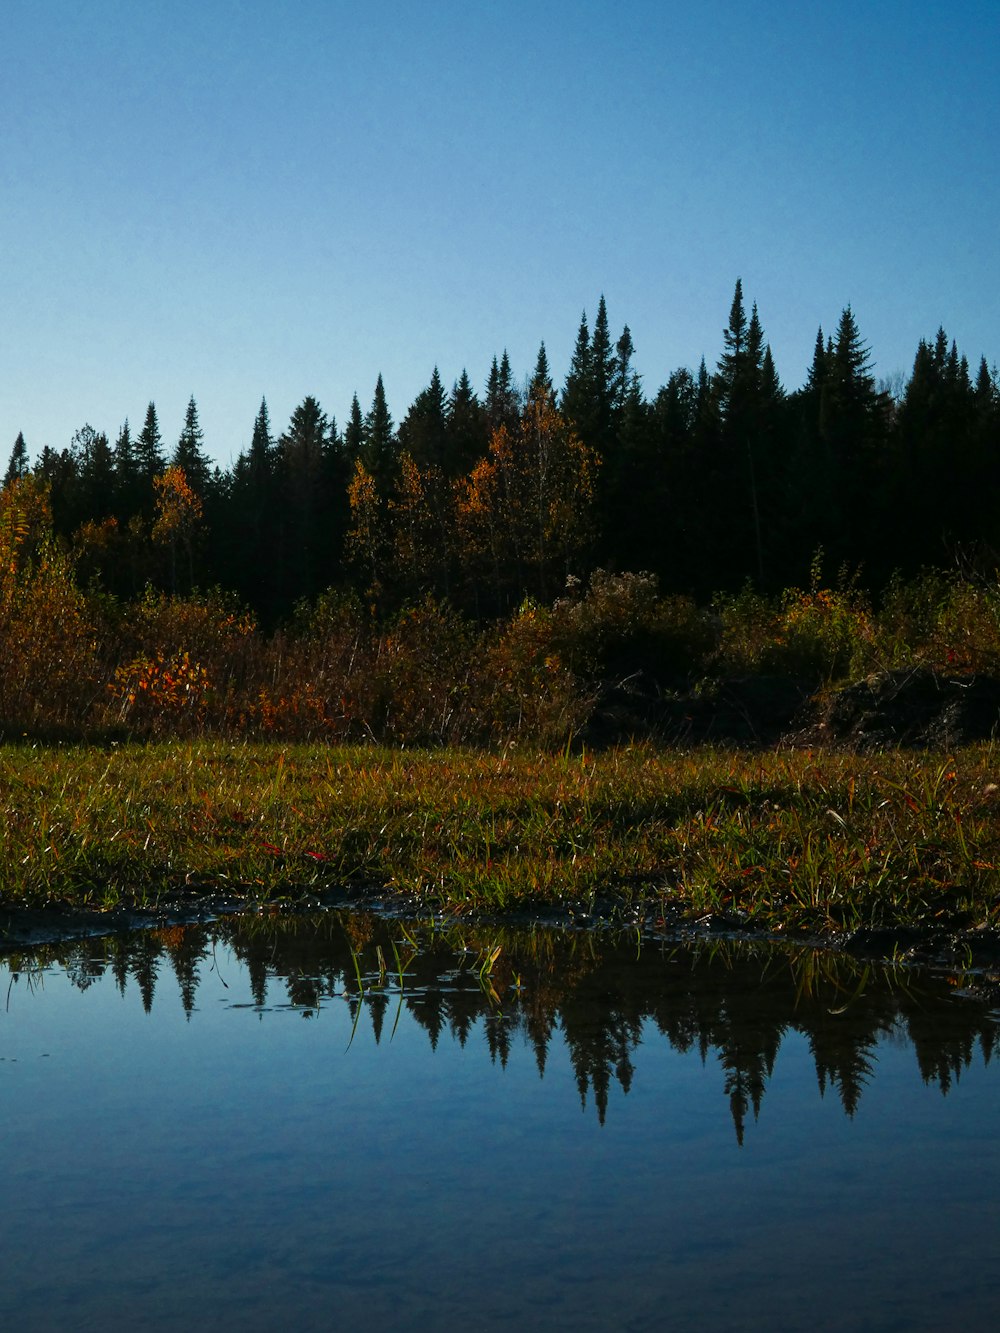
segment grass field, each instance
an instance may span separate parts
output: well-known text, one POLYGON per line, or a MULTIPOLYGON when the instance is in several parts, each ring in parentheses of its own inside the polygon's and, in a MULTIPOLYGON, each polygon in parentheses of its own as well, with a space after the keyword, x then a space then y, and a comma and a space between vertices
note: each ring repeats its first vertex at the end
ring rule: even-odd
POLYGON ((837 932, 900 925, 970 928, 1000 925, 1000 751, 990 744, 945 757, 895 752, 874 756, 797 752, 751 754, 628 747, 597 754, 349 749, 208 741, 111 747, 0 746, 0 902, 9 907, 57 903, 90 908, 155 904, 184 887, 253 899, 299 898, 338 886, 376 886, 445 910, 542 908, 609 897, 644 915, 699 918, 712 912, 772 931, 837 932))

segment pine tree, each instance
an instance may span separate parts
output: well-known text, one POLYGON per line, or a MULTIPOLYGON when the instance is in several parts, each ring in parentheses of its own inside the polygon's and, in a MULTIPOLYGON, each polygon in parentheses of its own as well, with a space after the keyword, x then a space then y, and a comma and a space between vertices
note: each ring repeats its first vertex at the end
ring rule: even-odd
POLYGON ((396 475, 396 443, 391 416, 387 404, 382 377, 379 373, 374 393, 372 406, 365 418, 362 453, 362 459, 368 472, 374 480, 380 496, 386 500, 391 493, 396 475))
POLYGON ((193 394, 186 409, 184 426, 180 435, 171 460, 171 465, 182 469, 188 483, 199 497, 203 498, 210 492, 212 471, 209 461, 203 449, 203 433, 199 423, 196 403, 193 394))
POLYGON ((721 401, 725 405, 744 372, 748 326, 744 305, 741 279, 737 278, 727 328, 722 332, 725 350, 720 359, 717 374, 721 401))
POLYGON ((708 486, 713 499, 708 521, 714 533, 711 543, 719 586, 733 586, 752 576, 762 584, 765 568, 762 534, 763 494, 768 490, 773 467, 763 394, 764 333, 755 303, 748 319, 745 309, 741 279, 737 278, 727 327, 723 332, 724 347, 712 386, 721 420, 708 465, 708 486))
POLYGON ((263 397, 253 424, 250 447, 240 453, 233 468, 217 544, 220 564, 228 585, 236 590, 243 601, 254 608, 262 623, 270 627, 277 620, 281 609, 281 578, 280 527, 284 520, 277 480, 279 455, 272 434, 267 402, 263 397))
POLYGON ((614 367, 611 384, 611 393, 612 409, 616 416, 624 411, 629 400, 639 389, 639 377, 632 369, 632 359, 634 355, 634 345, 629 327, 626 325, 616 345, 614 367))
POLYGON ((485 407, 489 430, 494 432, 499 426, 503 426, 512 431, 516 426, 519 416, 520 406, 513 379, 508 353, 505 348, 499 366, 494 356, 487 388, 485 407))
POLYGON ((155 405, 152 401, 148 405, 144 425, 136 441, 136 461, 146 497, 144 504, 152 512, 154 497, 152 486, 154 478, 165 471, 166 464, 155 405))
POLYGON ((331 424, 316 398, 310 395, 294 410, 288 427, 278 442, 277 461, 278 488, 281 500, 280 544, 285 582, 283 594, 286 601, 315 596, 332 580, 334 552, 331 548, 330 515, 330 480, 331 424))
POLYGON ((15 441, 2 484, 5 486, 12 481, 28 475, 29 470, 29 461, 28 452, 23 433, 19 432, 15 441))
POLYGON ((398 446, 400 454, 407 453, 421 470, 431 467, 443 470, 448 449, 447 432, 447 400, 437 367, 435 365, 429 386, 420 392, 401 423, 398 432, 398 446))
POLYGON ((589 376, 590 402, 587 414, 589 421, 580 424, 579 429, 584 442, 597 450, 605 458, 612 447, 614 434, 614 406, 616 357, 610 334, 605 299, 602 293, 589 349, 589 376))
POLYGON ((115 470, 113 454, 106 434, 86 424, 74 434, 71 444, 78 480, 78 511, 76 517, 77 525, 88 520, 100 521, 113 514, 115 507, 115 470))
POLYGON ((536 401, 543 396, 550 398, 554 398, 554 392, 544 340, 540 345, 534 370, 532 374, 528 389, 528 397, 530 401, 536 401))
POLYGON ((353 396, 347 424, 344 431, 343 444, 345 454, 352 464, 361 456, 364 443, 364 421, 356 392, 353 396))
POLYGON ((452 388, 447 407, 447 475, 455 477, 467 474, 479 459, 484 456, 488 445, 488 434, 486 413, 473 389, 467 372, 463 369, 461 376, 452 388))
MULTIPOLYGON (((634 346, 630 330, 626 325, 616 345, 607 386, 607 401, 603 408, 598 404, 594 405, 606 415, 607 423, 599 451, 602 458, 599 495, 599 518, 601 533, 599 557, 606 565, 615 566, 622 562, 629 568, 648 568, 649 560, 643 560, 644 538, 635 532, 637 509, 649 495, 640 498, 639 488, 651 483, 651 415, 642 395, 640 378, 631 368, 634 346)), ((595 343, 599 348, 603 340, 595 326, 595 343)), ((606 325, 606 319, 599 316, 598 325, 606 325)))
POLYGON ((584 310, 580 323, 567 377, 560 401, 560 410, 564 416, 581 435, 589 428, 592 394, 591 345, 586 313, 584 310))
POLYGON ((813 359, 807 374, 805 391, 817 395, 821 392, 826 379, 827 360, 826 355, 826 349, 822 327, 819 326, 814 347, 813 359))
POLYGON ((891 528, 884 520, 887 498, 887 426, 884 397, 878 394, 872 372, 871 354, 860 333, 850 304, 843 310, 835 337, 827 346, 825 379, 819 427, 830 459, 832 493, 830 511, 837 527, 828 552, 840 562, 865 563, 883 573, 893 566, 891 528))
POLYGON ((113 449, 115 511, 119 518, 127 520, 141 511, 146 497, 144 480, 140 473, 136 445, 132 438, 127 418, 120 430, 113 449))
POLYGON ((263 398, 254 423, 247 464, 249 474, 261 490, 269 484, 273 476, 276 459, 276 451, 270 424, 269 412, 265 398, 263 398))

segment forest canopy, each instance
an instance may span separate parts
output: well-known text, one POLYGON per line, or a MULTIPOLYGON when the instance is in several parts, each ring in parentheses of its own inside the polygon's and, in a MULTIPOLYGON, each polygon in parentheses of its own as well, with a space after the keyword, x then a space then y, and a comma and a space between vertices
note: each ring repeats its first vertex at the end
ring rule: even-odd
POLYGON ((297 604, 331 588, 352 592, 386 614, 430 592, 480 620, 507 614, 527 596, 551 601, 570 576, 584 579, 593 568, 653 572, 661 589, 703 599, 750 582, 766 593, 803 580, 818 547, 831 568, 851 567, 874 589, 894 575, 961 560, 992 567, 1000 548, 1000 399, 996 370, 982 358, 974 371, 942 328, 919 343, 906 384, 877 384, 867 344, 849 305, 830 334, 819 328, 804 384, 791 392, 781 384, 756 304, 749 307, 737 280, 718 365, 675 369, 655 392, 647 393, 633 367, 634 347, 628 326, 615 338, 602 296, 592 326, 582 317, 565 383, 554 386, 543 343, 531 372, 518 379, 505 352, 493 362, 481 396, 464 370, 448 390, 436 368, 397 426, 391 419, 381 375, 366 412, 355 394, 341 426, 309 395, 277 434, 263 400, 253 420, 250 444, 227 471, 210 463, 193 396, 178 440, 164 442, 153 402, 138 433, 126 420, 114 437, 85 424, 64 449, 46 445, 33 461, 22 433, 14 441, 3 481, 32 476, 47 486, 54 535, 74 560, 78 581, 129 600, 150 586, 175 593, 219 587, 232 593, 269 627, 286 621, 297 604))

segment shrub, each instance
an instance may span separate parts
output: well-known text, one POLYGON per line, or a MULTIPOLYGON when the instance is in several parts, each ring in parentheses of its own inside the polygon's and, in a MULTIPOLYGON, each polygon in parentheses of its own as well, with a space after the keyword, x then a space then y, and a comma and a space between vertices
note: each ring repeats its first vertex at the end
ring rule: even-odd
POLYGON ((221 731, 238 721, 245 708, 247 689, 255 673, 262 646, 252 616, 231 598, 218 592, 180 597, 148 590, 141 600, 128 608, 119 625, 121 659, 108 684, 107 721, 128 726, 141 734, 158 735, 212 728, 221 731))
POLYGON ((528 599, 508 622, 487 639, 477 683, 479 729, 482 737, 502 741, 523 737, 544 746, 561 746, 584 724, 594 705, 594 694, 566 660, 559 645, 554 612, 528 599))
POLYGON ((30 476, 12 480, 0 492, 0 723, 22 730, 77 727, 88 721, 98 689, 97 633, 90 608, 74 582, 71 561, 54 539, 47 486, 30 476))

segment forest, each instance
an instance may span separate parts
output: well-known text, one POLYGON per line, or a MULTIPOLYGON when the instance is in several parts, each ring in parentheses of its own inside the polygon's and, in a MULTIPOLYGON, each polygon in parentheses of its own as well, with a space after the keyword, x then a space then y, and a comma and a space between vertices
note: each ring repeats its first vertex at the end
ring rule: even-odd
POLYGON ((650 396, 633 367, 635 348, 627 325, 615 340, 602 296, 592 328, 583 315, 565 383, 554 386, 543 343, 531 373, 518 381, 506 353, 495 357, 481 398, 464 371, 448 391, 437 370, 397 425, 391 418, 381 375, 367 412, 355 394, 342 427, 309 395, 277 436, 262 400, 248 446, 227 472, 210 463, 193 396, 177 444, 164 442, 153 402, 138 433, 125 421, 115 437, 85 424, 65 449, 46 445, 33 460, 22 433, 13 445, 0 494, 0 723, 8 733, 85 721, 143 734, 197 725, 265 734, 375 736, 393 741, 474 740, 521 732, 556 741, 579 724, 588 688, 628 639, 636 663, 653 653, 669 681, 762 665, 826 678, 924 652, 955 668, 982 668, 998 640, 994 599, 1000 532, 1000 383, 983 356, 975 372, 942 328, 919 343, 906 384, 877 384, 870 352, 849 305, 830 335, 819 329, 805 383, 793 391, 782 387, 758 312, 737 281, 717 367, 679 368, 650 396))

